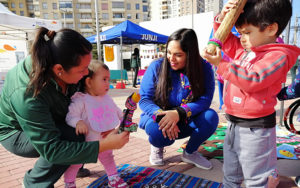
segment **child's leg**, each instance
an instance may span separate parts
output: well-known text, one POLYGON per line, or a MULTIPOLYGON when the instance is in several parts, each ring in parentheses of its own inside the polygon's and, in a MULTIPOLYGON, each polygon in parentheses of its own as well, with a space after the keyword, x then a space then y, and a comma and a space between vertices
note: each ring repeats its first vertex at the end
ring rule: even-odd
POLYGON ((107 176, 109 176, 117 174, 117 170, 116 165, 114 160, 113 151, 111 150, 107 150, 109 151, 106 151, 99 153, 98 158, 104 167, 105 170, 107 174, 107 176))
POLYGON ((64 176, 64 182, 67 183, 75 182, 77 173, 79 169, 82 165, 83 164, 75 164, 77 165, 72 165, 65 171, 64 176))
POLYGON ((224 175, 223 182, 224 188, 239 188, 243 180, 243 175, 241 166, 239 162, 238 155, 236 150, 237 150, 239 146, 235 143, 235 139, 236 125, 228 121, 228 125, 224 142, 223 148, 224 162, 223 169, 224 175))
MULTIPOLYGON (((277 160, 276 151, 276 135, 275 128, 246 128, 238 127, 238 133, 236 137, 239 141, 240 149, 238 152, 239 160, 242 166, 245 182, 246 188, 257 187, 268 187, 268 178, 274 171, 277 176, 276 165, 277 160)), ((276 183, 276 180, 269 183, 276 183)))

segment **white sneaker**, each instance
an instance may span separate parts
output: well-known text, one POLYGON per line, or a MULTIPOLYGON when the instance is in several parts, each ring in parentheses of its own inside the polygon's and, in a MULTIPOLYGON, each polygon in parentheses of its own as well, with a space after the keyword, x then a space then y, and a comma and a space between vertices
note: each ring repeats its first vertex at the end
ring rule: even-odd
POLYGON ((184 161, 184 162, 193 164, 199 168, 204 169, 206 169, 207 170, 212 168, 212 166, 211 162, 204 157, 197 151, 196 151, 191 154, 186 153, 185 149, 181 157, 182 161, 184 161))
POLYGON ((159 166, 164 165, 163 156, 164 150, 163 146, 162 148, 158 148, 151 145, 151 152, 149 157, 149 161, 151 165, 159 166))

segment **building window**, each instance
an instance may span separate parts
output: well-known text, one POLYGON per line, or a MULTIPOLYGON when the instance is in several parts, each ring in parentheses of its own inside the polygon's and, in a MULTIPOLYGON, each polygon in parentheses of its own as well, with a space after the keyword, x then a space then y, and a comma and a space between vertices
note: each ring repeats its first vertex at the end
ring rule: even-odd
POLYGON ((15 3, 11 3, 11 8, 15 8, 15 3))
POLYGON ((57 13, 53 13, 53 18, 57 20, 58 18, 58 14, 57 13))
POLYGON ((131 14, 127 14, 127 19, 131 19, 132 18, 131 14))
POLYGON ((109 14, 107 13, 102 13, 102 19, 105 20, 109 20, 109 14))
POLYGON ((124 8, 124 2, 112 2, 112 8, 124 8))
POLYGON ((24 11, 20 11, 20 15, 23 16, 24 16, 24 11))
POLYGON ((39 6, 38 5, 34 5, 34 11, 39 11, 39 6))
POLYGON ((19 8, 23 8, 23 6, 24 8, 23 3, 19 3, 19 8))
POLYGON ((131 4, 129 3, 128 2, 126 8, 127 6, 127 10, 131 10, 131 4))
POLYGON ((57 3, 52 3, 52 7, 55 11, 57 8, 57 3))
POLYGON ((42 5, 43 9, 48 9, 47 2, 43 2, 42 5))
POLYGON ((144 3, 145 3, 149 2, 146 0, 141 1, 144 3))
POLYGON ((148 21, 148 15, 147 14, 143 14, 143 21, 148 21))
POLYGON ((60 2, 59 4, 59 8, 72 8, 72 2, 60 2))
POLYGON ((143 12, 148 12, 148 6, 147 5, 143 5, 143 12))
POLYGON ((138 4, 136 4, 136 10, 139 10, 140 9, 140 5, 138 4))
POLYGON ((101 5, 101 9, 104 10, 108 10, 108 4, 106 3, 102 3, 101 5))
POLYGON ((66 25, 66 29, 67 28, 73 29, 73 23, 67 23, 66 25))
POLYGON ((113 18, 123 18, 123 13, 114 13, 113 16, 113 18))
POLYGON ((140 19, 140 14, 138 12, 136 15, 136 19, 140 19))
POLYGON ((27 5, 28 10, 33 10, 33 5, 27 5))
POLYGON ((91 19, 92 15, 91 17, 91 14, 87 13, 83 13, 82 15, 81 13, 81 19, 91 19))
POLYGON ((78 2, 76 5, 77 10, 78 9, 80 9, 80 4, 78 2))
POLYGON ((48 13, 43 13, 43 17, 44 19, 48 19, 48 13))
POLYGON ((73 18, 73 14, 71 13, 65 13, 65 18, 70 18, 68 19, 73 18))

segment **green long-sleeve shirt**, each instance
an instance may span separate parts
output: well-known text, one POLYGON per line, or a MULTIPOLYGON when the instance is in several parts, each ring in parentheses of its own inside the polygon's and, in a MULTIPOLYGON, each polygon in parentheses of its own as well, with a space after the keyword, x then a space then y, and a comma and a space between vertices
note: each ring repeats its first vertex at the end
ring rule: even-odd
POLYGON ((11 70, 7 74, 0 98, 0 142, 19 131, 23 130, 28 137, 33 145, 41 156, 50 162, 56 164, 78 164, 83 163, 96 162, 99 149, 99 142, 72 142, 60 139, 61 133, 57 126, 66 125, 65 121, 65 117, 68 111, 68 106, 70 103, 70 97, 76 90, 76 85, 69 85, 67 95, 64 95, 57 83, 53 80, 43 88, 40 94, 36 98, 32 98, 32 94, 26 93, 26 91, 29 80, 28 74, 31 70, 31 58, 27 57, 11 70))

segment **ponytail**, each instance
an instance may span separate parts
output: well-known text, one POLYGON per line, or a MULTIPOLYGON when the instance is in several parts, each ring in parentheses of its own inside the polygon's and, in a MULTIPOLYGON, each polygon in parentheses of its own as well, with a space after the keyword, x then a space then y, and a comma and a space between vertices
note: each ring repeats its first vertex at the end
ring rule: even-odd
POLYGON ((30 52, 32 60, 32 70, 29 76, 30 80, 28 86, 27 91, 33 91, 33 97, 36 97, 45 86, 54 76, 52 69, 55 64, 60 64, 65 71, 69 71, 72 67, 79 66, 81 56, 87 55, 92 51, 92 47, 91 43, 84 38, 81 34, 74 30, 70 29, 62 29, 57 32, 48 30, 47 28, 41 27, 38 31, 30 52))
POLYGON ((30 52, 31 53, 32 63, 32 70, 29 75, 30 80, 27 91, 32 90, 34 98, 35 97, 39 94, 41 90, 48 82, 51 79, 52 75, 53 59, 51 51, 50 44, 55 36, 56 32, 54 31, 49 31, 47 28, 41 27, 38 31, 30 52))

